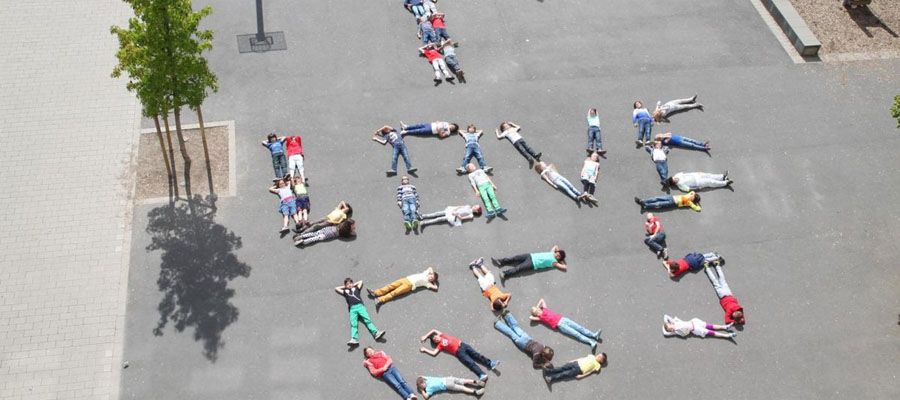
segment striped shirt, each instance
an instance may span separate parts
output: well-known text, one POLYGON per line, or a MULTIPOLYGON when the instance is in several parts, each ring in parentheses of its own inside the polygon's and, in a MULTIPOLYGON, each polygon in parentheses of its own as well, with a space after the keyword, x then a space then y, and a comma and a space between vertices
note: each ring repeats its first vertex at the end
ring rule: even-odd
POLYGON ((402 185, 398 186, 397 191, 396 197, 398 202, 407 199, 417 199, 417 195, 416 186, 409 184, 405 184, 407 185, 402 185))

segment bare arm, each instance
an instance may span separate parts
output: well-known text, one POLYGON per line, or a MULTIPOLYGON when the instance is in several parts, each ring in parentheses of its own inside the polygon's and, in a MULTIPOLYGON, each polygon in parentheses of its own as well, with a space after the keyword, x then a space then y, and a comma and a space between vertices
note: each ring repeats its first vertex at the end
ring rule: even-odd
POLYGON ((554 245, 551 249, 551 252, 555 252, 560 250, 560 247, 558 245, 554 245))
POLYGON ((441 332, 437 330, 433 329, 420 338, 420 342, 423 342, 432 336, 436 334, 441 334, 441 332))
POLYGON ((500 128, 495 128, 495 132, 497 139, 501 139, 505 137, 506 136, 505 133, 501 133, 499 129, 500 128))
POLYGON ((437 354, 441 351, 435 348, 430 350, 424 347, 422 347, 421 346, 420 351, 433 357, 437 355, 437 354))
POLYGON ((268 190, 270 193, 277 194, 277 186, 273 185, 268 190))
POLYGON ((343 295, 342 289, 344 288, 343 286, 339 286, 334 288, 335 292, 340 295, 343 295))
POLYGON ((553 266, 563 271, 565 271, 567 270, 567 266, 565 263, 555 262, 554 262, 553 266))
POLYGON ((540 318, 539 317, 531 316, 530 314, 529 319, 532 321, 540 321, 540 318))
POLYGON ((546 303, 544 299, 542 298, 540 298, 536 306, 537 308, 542 309, 546 308, 546 303))
POLYGON ((555 188, 559 187, 548 178, 547 174, 541 174, 541 179, 545 181, 551 186, 554 188, 555 188))
POLYGON ((483 132, 483 130, 476 130, 477 137, 480 138, 482 136, 483 132))

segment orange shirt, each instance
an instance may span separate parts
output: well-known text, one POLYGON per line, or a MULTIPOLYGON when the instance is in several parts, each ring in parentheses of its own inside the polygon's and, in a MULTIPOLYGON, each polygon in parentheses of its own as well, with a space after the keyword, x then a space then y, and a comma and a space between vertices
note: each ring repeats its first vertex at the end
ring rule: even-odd
POLYGON ((489 299, 490 303, 493 304, 497 300, 505 301, 510 298, 510 294, 501 292, 499 288, 495 284, 487 289, 483 292, 483 296, 489 299))

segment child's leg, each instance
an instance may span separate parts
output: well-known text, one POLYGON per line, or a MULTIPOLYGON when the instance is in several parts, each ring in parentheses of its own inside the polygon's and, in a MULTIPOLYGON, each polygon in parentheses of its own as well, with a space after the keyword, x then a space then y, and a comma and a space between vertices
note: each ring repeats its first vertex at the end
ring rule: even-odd
POLYGON ((447 68, 447 67, 446 63, 444 59, 438 59, 438 65, 441 70, 441 71, 446 79, 453 79, 453 75, 451 75, 447 68))
POLYGON ((393 147, 391 162, 391 171, 397 171, 398 156, 402 153, 401 152, 400 145, 396 143, 393 147))
POLYGON ((424 219, 432 219, 436 218, 445 217, 446 215, 444 211, 437 211, 439 212, 429 213, 423 214, 422 217, 424 219))
POLYGON ((482 153, 480 146, 481 145, 476 145, 474 148, 474 155, 479 164, 479 165, 482 169, 486 167, 487 167, 487 165, 482 153))
POLYGON ((486 376, 482 369, 476 364, 475 360, 470 356, 469 351, 471 348, 467 343, 461 343, 459 347, 456 355, 459 361, 477 376, 480 378, 486 376))
POLYGON ((431 123, 426 123, 422 124, 415 124, 407 126, 405 130, 404 130, 406 134, 415 135, 431 135, 432 133, 431 123))
POLYGON ((533 269, 533 265, 529 259, 507 269, 503 273, 505 277, 514 276, 525 272, 533 269))
POLYGON ((283 228, 284 228, 288 227, 289 223, 289 218, 291 218, 287 215, 283 215, 283 228))
POLYGON ((374 324, 371 320, 367 311, 363 305, 359 303, 359 309, 358 314, 363 323, 366 327, 369 332, 374 336, 377 334, 378 330, 374 324))
POLYGON ((474 155, 475 147, 473 146, 466 146, 465 151, 465 153, 461 163, 461 168, 465 169, 466 166, 469 161, 473 156, 474 155))
POLYGON ((350 327, 351 340, 358 340, 358 324, 359 314, 358 310, 363 306, 360 304, 358 304, 351 307, 349 311, 350 327))
POLYGON ((527 260, 530 260, 530 254, 521 254, 509 257, 501 258, 497 260, 501 267, 506 265, 519 264, 527 260))
POLYGON ((486 212, 490 214, 494 213, 495 207, 491 201, 491 199, 487 191, 491 187, 489 183, 477 187, 481 198, 485 205, 486 212))
POLYGON ((581 194, 577 190, 568 180, 561 176, 554 182, 565 191, 564 192, 573 199, 577 200, 581 194))
POLYGON ((592 346, 596 343, 594 339, 582 333, 583 328, 578 325, 569 319, 564 317, 560 322, 557 328, 560 332, 568 336, 581 342, 592 346), (576 327, 580 328, 582 329, 577 329, 576 327))
POLYGON ((429 225, 436 224, 448 221, 448 217, 444 216, 445 217, 441 217, 429 219, 425 219, 421 221, 420 220, 420 225, 423 226, 429 225))
MULTIPOLYGON (((441 72, 440 67, 438 63, 438 59, 432 61, 432 65, 434 72, 434 79, 437 80, 443 79, 441 77, 441 72)), ((416 133, 411 133, 408 127, 407 132, 409 134, 414 134, 416 133)), ((430 132, 430 126, 429 128, 429 134, 430 132)))
POLYGON ((409 155, 408 149, 405 144, 400 144, 400 155, 403 157, 406 168, 408 170, 412 169, 411 159, 409 155))
POLYGON ((322 230, 318 231, 301 235, 301 242, 303 245, 307 245, 323 241, 325 240, 325 234, 321 231, 322 230))
POLYGON ((488 211, 495 210, 502 208, 497 200, 494 191, 493 186, 489 183, 483 185, 484 192, 482 193, 482 197, 485 202, 488 211), (490 205, 488 205, 488 200, 490 201, 490 205), (486 195, 487 199, 484 199, 486 195))
POLYGON ((524 145, 524 140, 520 140, 513 143, 514 148, 527 160, 532 162, 532 157, 528 152, 523 145, 524 145))
POLYGON ((523 138, 519 142, 524 149, 529 153, 531 157, 537 159, 539 158, 539 154, 534 150, 530 147, 528 145, 523 138))
POLYGON ((390 301, 393 299, 403 295, 412 291, 412 286, 409 280, 405 278, 403 278, 397 281, 396 281, 391 284, 392 288, 386 292, 379 295, 378 300, 381 303, 385 303, 390 301))

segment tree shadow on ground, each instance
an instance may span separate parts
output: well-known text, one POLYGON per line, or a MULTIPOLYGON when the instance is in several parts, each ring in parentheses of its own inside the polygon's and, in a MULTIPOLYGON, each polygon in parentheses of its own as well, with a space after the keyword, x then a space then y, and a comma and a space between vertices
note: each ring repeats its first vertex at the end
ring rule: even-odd
POLYGON ((162 251, 160 273, 157 283, 163 297, 158 307, 160 318, 153 334, 160 337, 166 325, 172 322, 176 331, 181 332, 190 327, 194 327, 194 339, 203 342, 203 355, 211 361, 216 362, 218 350, 225 346, 221 339, 223 330, 238 319, 238 309, 230 301, 236 292, 228 287, 229 282, 238 277, 248 277, 251 270, 250 266, 238 260, 233 251, 242 247, 241 238, 214 221, 214 206, 204 205, 198 195, 192 203, 173 203, 153 209, 148 214, 149 221, 146 230, 152 237, 151 243, 146 247, 147 251, 162 251))

